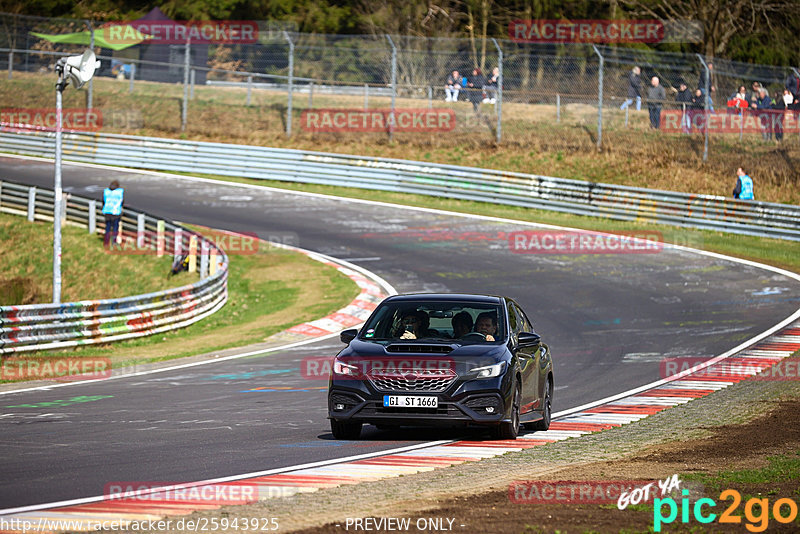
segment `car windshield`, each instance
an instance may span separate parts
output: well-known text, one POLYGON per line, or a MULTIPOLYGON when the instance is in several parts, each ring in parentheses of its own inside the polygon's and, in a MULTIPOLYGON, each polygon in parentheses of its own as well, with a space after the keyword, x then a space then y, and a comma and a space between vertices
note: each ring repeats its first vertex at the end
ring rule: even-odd
POLYGON ((457 342, 463 344, 501 342, 506 338, 505 326, 500 304, 472 302, 410 301, 399 300, 387 302, 381 306, 362 329, 360 338, 364 340, 385 342, 419 340, 457 342))

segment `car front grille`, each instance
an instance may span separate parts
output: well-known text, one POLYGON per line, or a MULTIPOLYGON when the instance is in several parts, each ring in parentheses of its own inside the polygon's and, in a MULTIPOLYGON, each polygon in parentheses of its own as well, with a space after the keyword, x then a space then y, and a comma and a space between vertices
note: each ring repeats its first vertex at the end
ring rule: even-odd
POLYGON ((389 392, 443 392, 456 380, 457 376, 454 371, 447 369, 435 369, 408 373, 396 372, 373 371, 368 374, 369 379, 377 390, 389 392))

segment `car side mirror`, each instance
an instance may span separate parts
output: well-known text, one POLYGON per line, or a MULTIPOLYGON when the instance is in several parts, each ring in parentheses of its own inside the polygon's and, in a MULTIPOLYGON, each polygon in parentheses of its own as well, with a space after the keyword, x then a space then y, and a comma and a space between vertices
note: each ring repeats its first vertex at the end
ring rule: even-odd
POLYGON ((535 333, 529 332, 520 332, 518 335, 518 342, 520 346, 530 346, 537 345, 541 343, 541 336, 535 333))
POLYGON ((341 342, 345 344, 349 344, 358 334, 358 329, 348 329, 340 332, 340 338, 341 342))

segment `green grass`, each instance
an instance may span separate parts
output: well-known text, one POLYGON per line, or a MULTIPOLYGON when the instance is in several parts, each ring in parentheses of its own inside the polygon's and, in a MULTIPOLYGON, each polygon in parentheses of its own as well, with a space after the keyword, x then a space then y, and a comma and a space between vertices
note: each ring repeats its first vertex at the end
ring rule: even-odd
POLYGON ((798 482, 795 494, 800 495, 800 449, 791 454, 785 454, 768 457, 768 465, 762 468, 724 471, 714 474, 689 474, 684 477, 688 480, 695 480, 705 485, 706 489, 719 490, 750 484, 768 484, 778 482, 798 482))

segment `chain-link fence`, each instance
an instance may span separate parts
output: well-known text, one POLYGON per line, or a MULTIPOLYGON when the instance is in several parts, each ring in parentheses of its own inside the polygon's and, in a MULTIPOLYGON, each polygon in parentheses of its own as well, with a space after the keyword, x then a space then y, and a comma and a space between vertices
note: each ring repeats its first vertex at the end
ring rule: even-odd
POLYGON ((0 68, 8 73, 0 87, 5 107, 43 108, 51 95, 54 64, 60 56, 80 53, 92 40, 103 64, 86 93, 65 93, 65 107, 101 109, 104 132, 175 134, 259 142, 286 135, 313 141, 318 136, 362 136, 366 141, 383 138, 426 143, 506 143, 528 148, 561 138, 566 146, 608 148, 608 136, 627 135, 663 136, 664 142, 687 135, 703 139, 703 160, 715 142, 800 142, 797 118, 800 75, 796 69, 765 66, 644 49, 580 44, 525 44, 493 39, 435 39, 393 35, 336 36, 298 33, 261 22, 256 42, 139 42, 116 48, 106 47, 109 24, 76 20, 0 15, 0 68), (783 100, 785 86, 793 86, 794 101, 783 100), (768 105, 779 119, 762 120, 768 105), (66 42, 56 42, 62 34, 75 34, 66 42), (735 97, 742 85, 745 93, 735 97))

